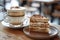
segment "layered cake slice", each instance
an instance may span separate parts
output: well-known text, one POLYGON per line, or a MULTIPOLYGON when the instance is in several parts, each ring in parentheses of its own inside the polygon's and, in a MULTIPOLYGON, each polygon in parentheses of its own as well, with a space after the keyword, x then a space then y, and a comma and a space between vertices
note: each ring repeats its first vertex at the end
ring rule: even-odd
POLYGON ((16 8, 13 7, 12 9, 8 9, 7 12, 8 12, 8 16, 15 17, 21 17, 25 15, 25 7, 18 7, 20 8, 16 7, 16 8))
POLYGON ((49 33, 49 22, 48 24, 49 19, 45 17, 38 15, 34 15, 30 18, 30 22, 29 31, 32 32, 38 32, 45 33, 49 33))

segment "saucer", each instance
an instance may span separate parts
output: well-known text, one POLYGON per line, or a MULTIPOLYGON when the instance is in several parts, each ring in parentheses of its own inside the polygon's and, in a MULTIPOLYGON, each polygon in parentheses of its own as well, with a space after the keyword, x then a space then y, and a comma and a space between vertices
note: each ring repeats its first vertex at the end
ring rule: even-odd
POLYGON ((35 32, 30 32, 28 27, 24 28, 23 31, 27 37, 28 35, 29 38, 36 39, 46 39, 54 37, 54 36, 58 35, 58 31, 59 33, 58 29, 52 26, 50 26, 49 30, 50 28, 49 34, 46 34, 42 33, 44 34, 35 32))
POLYGON ((14 26, 9 23, 8 23, 4 21, 1 22, 4 27, 13 28, 21 28, 29 26, 29 21, 30 19, 29 18, 25 18, 22 26, 18 25, 14 25, 14 26))

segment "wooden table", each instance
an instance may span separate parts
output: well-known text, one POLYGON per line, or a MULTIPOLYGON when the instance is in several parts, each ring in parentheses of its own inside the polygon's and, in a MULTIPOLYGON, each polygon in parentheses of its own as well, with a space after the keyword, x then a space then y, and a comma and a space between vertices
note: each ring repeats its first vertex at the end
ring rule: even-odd
MULTIPOLYGON (((34 40, 29 38, 23 33, 23 30, 22 32, 23 29, 13 29, 4 27, 0 22, 0 40, 34 40)), ((48 40, 60 40, 60 32, 59 33, 59 34, 53 38, 49 39, 45 39, 48 40)), ((60 31, 60 26, 56 26, 59 30, 60 31)))

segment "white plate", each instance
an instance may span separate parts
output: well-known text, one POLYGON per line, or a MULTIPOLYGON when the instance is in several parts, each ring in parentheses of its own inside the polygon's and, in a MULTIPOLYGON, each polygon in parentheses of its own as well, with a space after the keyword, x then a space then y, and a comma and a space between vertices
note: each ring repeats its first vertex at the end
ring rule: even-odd
POLYGON ((20 28, 27 27, 29 25, 29 21, 30 19, 29 18, 25 18, 25 21, 24 21, 22 26, 18 25, 19 26, 14 25, 16 26, 10 26, 10 24, 3 21, 1 22, 4 27, 15 28, 20 28))

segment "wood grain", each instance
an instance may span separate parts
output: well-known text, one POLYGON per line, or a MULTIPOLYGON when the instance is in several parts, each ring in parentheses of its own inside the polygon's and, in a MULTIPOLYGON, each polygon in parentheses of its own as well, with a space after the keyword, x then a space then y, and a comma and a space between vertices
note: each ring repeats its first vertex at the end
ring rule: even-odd
MULTIPOLYGON (((0 22, 0 40, 34 40, 29 38, 23 33, 23 30, 22 32, 23 29, 13 29, 4 27, 0 22)), ((59 33, 56 37, 49 39, 45 39, 48 40, 60 40, 60 26, 55 26, 59 29, 59 33)))

